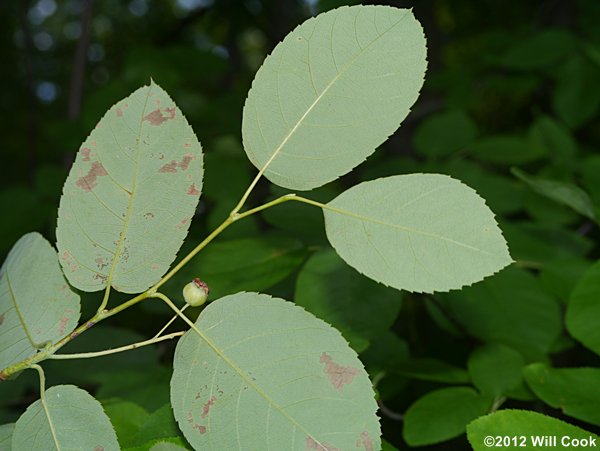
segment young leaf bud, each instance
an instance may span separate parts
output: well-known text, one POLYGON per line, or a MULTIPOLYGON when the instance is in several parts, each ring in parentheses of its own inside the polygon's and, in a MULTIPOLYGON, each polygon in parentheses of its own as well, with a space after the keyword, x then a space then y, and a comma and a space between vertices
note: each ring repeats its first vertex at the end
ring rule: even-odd
POLYGON ((183 295, 185 302, 191 306, 195 307, 203 305, 206 301, 210 290, 207 284, 199 279, 200 278, 195 278, 183 288, 183 295))

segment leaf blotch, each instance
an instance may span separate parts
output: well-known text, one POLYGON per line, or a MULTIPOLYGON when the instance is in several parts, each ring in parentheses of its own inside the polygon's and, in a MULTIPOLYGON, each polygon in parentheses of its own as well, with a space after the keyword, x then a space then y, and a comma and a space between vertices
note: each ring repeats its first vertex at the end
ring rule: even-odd
POLYGON ((202 410, 201 418, 205 418, 208 416, 210 409, 217 399, 216 396, 212 396, 203 406, 203 412, 202 410))
POLYGON ((356 444, 356 448, 364 448, 365 451, 374 451, 372 439, 370 437, 367 431, 363 431, 362 433, 361 431, 360 437, 357 441, 356 444))
POLYGON ((330 355, 324 352, 323 352, 320 358, 320 362, 325 364, 324 372, 326 373, 335 389, 339 390, 345 385, 350 384, 355 376, 359 373, 356 368, 342 366, 335 363, 330 355))
POLYGON ((90 157, 91 149, 87 147, 81 149, 82 157, 82 161, 84 161, 86 162, 90 161, 90 157))
POLYGON ((5 319, 5 314, 1 314, 3 315, 0 315, 0 325, 2 325, 5 319))
POLYGON ((315 440, 311 437, 307 437, 306 440, 306 451, 312 450, 321 451, 341 451, 340 448, 337 448, 325 442, 321 443, 315 440))
POLYGON ((97 182, 97 177, 102 176, 106 176, 108 174, 103 166, 100 162, 97 161, 92 163, 92 165, 88 172, 88 174, 80 178, 76 181, 76 185, 85 191, 89 192, 96 186, 97 182))
POLYGON ((194 183, 192 183, 188 189, 187 194, 190 195, 194 195, 196 196, 200 194, 200 193, 196 188, 194 183))
POLYGON ((95 446, 93 450, 94 451, 104 451, 104 447, 99 445, 97 446, 95 446))
POLYGON ((70 319, 70 318, 64 316, 60 318, 59 323, 59 332, 62 336, 65 333, 66 329, 66 327, 70 319))
POLYGON ((195 157, 191 154, 187 154, 183 156, 182 161, 178 162, 174 160, 162 166, 159 170, 160 173, 176 173, 178 169, 185 170, 187 169, 190 163, 195 157))
POLYGON ((158 126, 165 122, 165 121, 174 119, 176 110, 173 106, 173 108, 165 108, 161 111, 160 107, 151 112, 143 118, 144 121, 148 121, 151 125, 158 126))
POLYGON ((116 108, 116 113, 117 117, 121 117, 123 116, 123 112, 120 108, 116 108))
POLYGON ((202 425, 196 424, 194 424, 193 429, 197 429, 201 435, 206 433, 206 427, 202 425))

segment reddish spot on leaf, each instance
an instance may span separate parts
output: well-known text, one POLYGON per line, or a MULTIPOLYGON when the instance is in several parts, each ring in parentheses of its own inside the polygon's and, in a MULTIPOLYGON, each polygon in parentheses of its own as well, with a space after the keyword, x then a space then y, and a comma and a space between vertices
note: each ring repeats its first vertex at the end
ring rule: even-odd
POLYGON ((188 189, 187 194, 190 195, 198 195, 201 193, 196 189, 195 184, 192 184, 188 189))
POLYGON ((194 424, 193 427, 193 429, 197 429, 198 430, 200 434, 202 434, 206 433, 206 427, 202 425, 196 424, 194 424))
POLYGON ((95 259, 97 266, 100 270, 103 270, 108 264, 109 263, 105 262, 103 258, 100 257, 95 259))
POLYGON ((5 314, 1 314, 3 315, 0 315, 0 325, 2 325, 5 319, 5 314))
POLYGON ((92 163, 92 165, 88 172, 86 176, 81 177, 76 181, 76 185, 85 191, 89 192, 96 186, 97 182, 97 177, 109 175, 108 174, 105 169, 100 162, 97 161, 92 163))
POLYGON ((367 431, 363 431, 360 435, 360 437, 357 441, 356 444, 356 448, 364 448, 365 451, 374 451, 372 439, 370 437, 367 431))
POLYGON ((177 171, 177 162, 174 160, 170 161, 172 162, 166 164, 162 166, 159 170, 160 173, 176 173, 177 171))
POLYGON ((192 424, 193 422, 193 415, 191 411, 188 411, 187 420, 189 424, 192 424))
POLYGON ((104 451, 104 447, 99 445, 97 446, 95 446, 93 450, 94 451, 104 451))
POLYGON ((84 162, 90 161, 90 157, 91 149, 86 147, 81 149, 82 155, 82 161, 86 161, 84 162))
POLYGON ((342 366, 335 363, 330 355, 324 352, 320 358, 320 362, 325 364, 324 372, 327 374, 332 384, 337 390, 341 389, 343 385, 350 384, 355 376, 359 371, 355 368, 342 366))
POLYGON ((189 220, 188 218, 183 218, 177 226, 176 224, 176 229, 180 230, 181 229, 187 224, 189 220))
POLYGON ((65 317, 61 317, 59 323, 59 332, 61 335, 65 333, 66 327, 70 318, 65 317))
POLYGON ((116 113, 117 117, 121 117, 123 116, 123 112, 120 108, 116 108, 116 113))
POLYGON ((333 446, 325 442, 321 443, 315 440, 311 437, 307 437, 306 440, 306 449, 307 451, 311 450, 324 451, 341 451, 341 449, 333 446))
POLYGON ((61 258, 72 273, 76 271, 79 267, 68 251, 64 251, 61 258))
POLYGON ((96 273, 94 277, 95 280, 100 280, 103 284, 108 278, 108 276, 103 274, 97 273, 96 273))
POLYGON ((190 143, 184 143, 183 146, 184 148, 188 148, 192 147, 192 144, 190 143))
POLYGON ((142 119, 149 122, 152 125, 156 126, 160 125, 164 122, 175 118, 175 108, 165 108, 161 111, 159 107, 157 109, 151 112, 142 119))
POLYGON ((182 160, 179 164, 179 166, 182 170, 186 170, 188 168, 189 164, 194 158, 194 156, 189 154, 187 154, 183 156, 182 160))
POLYGON ((159 170, 159 172, 164 173, 176 173, 178 168, 182 170, 186 170, 191 162, 195 158, 192 154, 187 154, 183 156, 182 161, 178 162, 176 160, 172 160, 168 163, 162 166, 159 170))
POLYGON ((206 418, 208 415, 211 407, 217 399, 216 396, 212 396, 203 406, 203 410, 201 416, 201 418, 206 418))

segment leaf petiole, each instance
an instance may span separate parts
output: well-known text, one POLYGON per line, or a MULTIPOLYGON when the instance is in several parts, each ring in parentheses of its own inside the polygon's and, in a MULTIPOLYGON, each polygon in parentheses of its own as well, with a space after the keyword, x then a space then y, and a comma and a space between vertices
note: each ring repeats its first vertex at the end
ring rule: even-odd
POLYGON ((83 353, 63 354, 54 354, 47 357, 50 359, 59 360, 87 358, 91 358, 103 356, 136 349, 145 346, 179 337, 183 335, 186 331, 181 331, 161 336, 157 336, 147 340, 142 341, 116 348, 100 351, 83 353))

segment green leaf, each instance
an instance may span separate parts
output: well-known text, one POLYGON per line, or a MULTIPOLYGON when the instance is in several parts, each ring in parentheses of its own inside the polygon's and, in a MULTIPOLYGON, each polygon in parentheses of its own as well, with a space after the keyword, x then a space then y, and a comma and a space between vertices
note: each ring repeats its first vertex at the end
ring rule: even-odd
POLYGON ((65 183, 60 204, 57 231, 57 245, 61 262, 66 276, 72 285, 84 291, 98 291, 109 285, 124 293, 139 293, 158 281, 173 261, 186 235, 202 189, 203 164, 201 147, 183 115, 164 91, 152 82, 116 104, 107 112, 83 144, 65 183))
POLYGON ((553 92, 552 104, 555 112, 570 128, 575 129, 584 125, 595 116, 600 106, 600 70, 590 62, 578 53, 574 53, 559 69, 557 80, 557 85, 553 92))
POLYGON ((581 181, 585 189, 590 195, 596 205, 600 205, 600 177, 597 176, 600 172, 600 156, 596 153, 585 158, 581 158, 578 162, 579 170, 581 173, 581 181))
POLYGON ((0 449, 4 450, 11 451, 11 446, 12 438, 15 426, 14 422, 8 424, 0 425, 0 449))
MULTIPOLYGON (((487 441, 498 437, 517 437, 518 441, 516 446, 509 449, 521 449, 522 437, 525 437, 525 445, 526 449, 554 450, 562 448, 561 438, 566 437, 571 440, 578 439, 593 439, 600 440, 597 436, 577 427, 554 418, 535 412, 509 409, 495 412, 477 419, 467 426, 467 437, 474 451, 485 451, 490 449, 492 441, 487 441), (545 446, 540 440, 537 445, 531 440, 535 438, 541 440, 546 437, 557 437, 556 447, 552 442, 545 446)), ((510 447, 503 446, 504 450, 510 447)), ((570 449, 568 446, 562 449, 570 449)))
POLYGON ((511 171, 514 175, 529 185, 534 191, 559 203, 566 205, 582 215, 596 221, 595 208, 592 201, 586 192, 574 184, 558 181, 537 177, 533 177, 517 168, 512 168, 511 171))
POLYGON ((167 403, 150 414, 145 421, 140 427, 135 436, 130 439, 125 445, 131 447, 139 447, 150 442, 154 443, 163 439, 167 439, 180 436, 180 432, 175 421, 170 403, 167 403))
POLYGON ((524 368, 523 373, 525 380, 536 396, 553 408, 561 409, 566 415, 596 425, 600 425, 600 412, 597 408, 600 404, 600 394, 597 389, 600 384, 600 368, 568 368, 556 369, 540 363, 535 363, 524 368))
POLYGON ((463 110, 451 110, 428 117, 416 130, 413 139, 413 144, 418 152, 429 157, 437 157, 449 155, 464 148, 473 142, 477 136, 477 126, 463 110))
POLYGON ((385 440, 382 440, 382 446, 381 451, 398 451, 398 449, 385 440))
MULTIPOLYGON (((252 178, 251 171, 252 167, 248 161, 243 155, 243 150, 238 138, 233 136, 225 136, 217 140, 209 149, 211 152, 206 153, 204 162, 205 170, 203 195, 207 199, 217 202, 222 202, 227 199, 233 199, 237 202, 251 182, 252 178)), ((230 206, 226 214, 231 210, 230 206)))
POLYGON ((521 371, 526 362, 521 354, 507 346, 499 344, 491 343, 474 350, 470 356, 467 364, 470 377, 474 385, 480 392, 494 397, 509 396, 512 391, 518 388, 523 388, 523 379, 521 371))
POLYGON ((150 451, 185 451, 188 449, 177 445, 173 443, 163 441, 155 444, 150 448, 150 451))
POLYGON ((463 384, 469 382, 469 376, 465 370, 440 360, 432 358, 410 358, 396 365, 393 370, 398 373, 416 379, 437 382, 452 384, 463 384))
POLYGON ((566 327, 571 336, 583 344, 583 345, 600 356, 600 304, 598 301, 598 295, 600 292, 600 261, 594 264, 583 276, 574 289, 568 304, 566 314, 566 327))
POLYGON ((376 283, 369 279, 358 274, 341 260, 334 251, 329 249, 315 253, 302 268, 297 279, 294 299, 296 303, 338 329, 356 351, 360 352, 367 347, 370 339, 380 335, 394 323, 401 306, 402 296, 399 292, 376 283))
POLYGON ((169 399, 168 393, 170 369, 163 366, 156 365, 150 368, 144 367, 133 370, 123 370, 103 376, 103 383, 95 394, 99 399, 122 398, 132 401, 150 411, 164 405, 169 399))
POLYGON ((545 29, 540 32, 528 38, 517 40, 515 45, 509 49, 499 60, 502 65, 511 69, 526 70, 530 70, 545 67, 554 63, 563 58, 573 51, 577 43, 577 41, 571 33, 563 29, 545 29))
POLYGON ((191 449, 183 437, 166 437, 168 438, 161 439, 151 440, 139 446, 123 448, 123 451, 149 451, 154 445, 161 444, 169 444, 174 446, 178 446, 177 450, 184 449, 182 450, 187 450, 191 449))
POLYGON ((288 449, 292 450, 319 449, 354 449, 356 443, 364 443, 364 448, 380 449, 380 432, 372 386, 362 364, 337 330, 298 307, 283 300, 255 293, 239 293, 213 302, 202 312, 195 324, 203 337, 192 330, 181 338, 176 349, 171 387, 171 397, 175 418, 188 441, 197 449, 288 449))
POLYGON ((562 166, 562 169, 571 169, 578 150, 575 140, 568 129, 560 122, 548 116, 542 116, 535 121, 530 130, 530 136, 533 142, 546 149, 546 154, 553 160, 556 165, 562 166))
POLYGON ((426 46, 422 29, 411 10, 379 6, 355 6, 336 9, 306 21, 287 36, 265 61, 257 73, 244 107, 242 129, 244 148, 250 160, 273 183, 290 189, 307 190, 320 186, 347 173, 364 160, 397 129, 409 112, 423 83, 426 64, 426 46))
POLYGON ((149 416, 148 412, 137 404, 117 398, 114 398, 101 403, 115 430, 119 443, 123 445, 129 442, 137 433, 149 416))
POLYGON ((486 169, 479 164, 466 160, 462 159, 442 163, 434 172, 446 173, 452 177, 460 180, 477 191, 480 196, 485 199, 487 205, 498 215, 507 214, 512 214, 522 210, 524 203, 524 194, 525 190, 518 181, 516 181, 511 177, 506 177, 486 169))
POLYGON ((539 358, 548 353, 561 332, 561 313, 559 304, 542 291, 536 278, 526 271, 515 267, 506 269, 494 277, 459 292, 453 292, 439 297, 446 309, 459 323, 463 324, 468 333, 486 342, 499 342, 520 351, 525 357, 539 358))
POLYGON ((476 158, 481 161, 504 165, 517 165, 529 163, 544 157, 546 150, 544 147, 536 143, 518 136, 506 135, 495 135, 486 137, 481 139, 469 146, 470 153, 476 158))
POLYGON ((99 402, 85 391, 77 387, 69 385, 61 385, 52 387, 45 391, 45 407, 40 399, 31 404, 16 423, 12 443, 13 451, 49 450, 86 449, 102 449, 106 451, 120 450, 116 435, 111 425, 99 402))
POLYGON ((210 298, 214 299, 243 290, 264 290, 269 288, 290 275, 304 260, 306 250, 301 242, 296 239, 271 235, 223 241, 213 243, 200 254, 177 275, 177 279, 181 283, 172 285, 177 286, 177 292, 173 294, 180 298, 183 285, 196 277, 200 277, 210 287, 210 298))
POLYGON ((445 388, 433 391, 420 398, 405 412, 403 434, 404 439, 409 446, 423 446, 442 442, 456 437, 464 433, 466 425, 474 419, 488 411, 491 405, 491 398, 479 394, 471 388, 465 387, 455 387, 451 388, 445 388))
POLYGON ((475 191, 451 177, 437 174, 413 174, 389 177, 363 183, 351 188, 327 204, 324 210, 327 236, 338 253, 348 264, 367 276, 386 285, 415 292, 446 291, 474 283, 500 270, 511 262, 507 247, 492 213, 475 191))
POLYGON ((579 233, 563 228, 559 228, 554 225, 550 225, 531 222, 513 220, 509 222, 505 221, 500 223, 501 228, 509 244, 512 254, 516 261, 523 260, 537 263, 539 265, 560 258, 582 257, 589 253, 595 244, 590 238, 583 236, 579 233))
POLYGON ((580 258, 562 258, 545 263, 539 275, 539 280, 545 291, 566 304, 569 299, 575 287, 587 270, 591 267, 592 263, 588 260, 580 258))
POLYGON ((61 271, 56 251, 40 234, 33 232, 23 236, 12 248, 0 270, 0 370, 33 355, 47 343, 55 342, 73 331, 77 324, 80 314, 80 299, 70 288, 66 282, 61 271))

